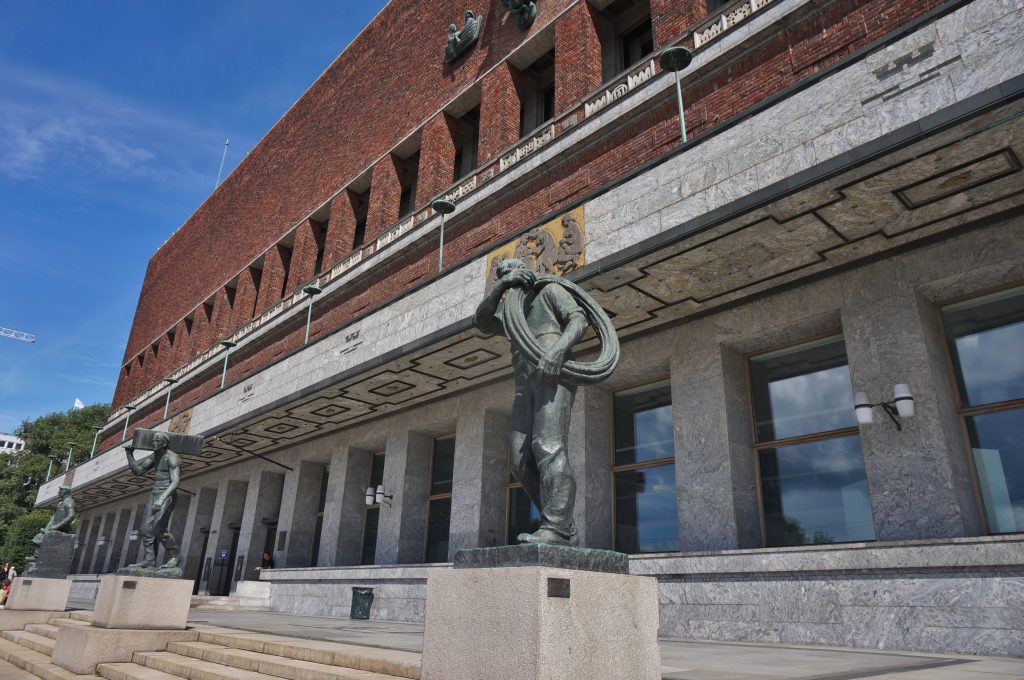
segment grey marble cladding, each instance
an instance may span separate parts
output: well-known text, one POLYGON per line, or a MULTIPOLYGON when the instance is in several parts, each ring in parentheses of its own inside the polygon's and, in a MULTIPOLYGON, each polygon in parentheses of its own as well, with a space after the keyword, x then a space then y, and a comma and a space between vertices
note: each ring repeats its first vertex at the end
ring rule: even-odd
POLYGON ((586 571, 623 574, 629 573, 629 560, 626 554, 613 551, 551 545, 516 545, 485 548, 467 549, 458 551, 455 556, 454 565, 456 569, 540 566, 586 571))

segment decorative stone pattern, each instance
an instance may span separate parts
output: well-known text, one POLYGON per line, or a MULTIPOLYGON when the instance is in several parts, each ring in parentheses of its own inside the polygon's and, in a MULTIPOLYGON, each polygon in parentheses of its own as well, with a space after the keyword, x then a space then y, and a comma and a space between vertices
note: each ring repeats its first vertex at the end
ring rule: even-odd
POLYGON ((742 2, 734 3, 723 11, 719 17, 710 24, 701 26, 694 30, 694 45, 696 49, 717 38, 748 18, 755 13, 763 9, 776 0, 743 0, 742 2))
POLYGON ((653 59, 621 77, 618 82, 611 83, 602 93, 595 98, 584 103, 584 117, 588 118, 607 107, 619 99, 644 85, 656 75, 655 61, 653 59))

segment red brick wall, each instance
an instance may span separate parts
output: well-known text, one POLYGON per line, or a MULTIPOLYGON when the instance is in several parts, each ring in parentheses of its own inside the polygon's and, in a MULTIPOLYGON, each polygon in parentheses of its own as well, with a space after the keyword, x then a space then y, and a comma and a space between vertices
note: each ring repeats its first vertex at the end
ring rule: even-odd
MULTIPOLYGON (((940 0, 843 0, 782 34, 743 59, 729 64, 686 90, 688 131, 695 136, 874 40, 912 18, 941 4, 940 0)), ((472 253, 479 252, 542 215, 567 204, 595 186, 608 182, 679 143, 674 102, 667 99, 602 143, 552 170, 472 214, 472 224, 462 223, 456 214, 448 224, 445 262, 455 262, 472 253)), ((437 254, 424 251, 408 255, 401 264, 391 265, 358 282, 359 287, 317 302, 312 334, 314 338, 417 284, 435 271, 437 254)), ((302 343, 300 329, 253 353, 249 359, 240 358, 228 379, 238 379, 302 343)), ((502 67, 484 79, 481 107, 480 157, 485 159, 500 148, 488 127, 489 114, 488 83, 512 83, 512 70, 502 67)), ((351 207, 347 199, 333 209, 327 234, 329 254, 336 255, 350 250, 351 207)), ((122 374, 115 397, 115 407, 145 388, 136 365, 129 379, 122 374)), ((183 388, 176 398, 182 404, 193 403, 217 388, 219 378, 209 392, 203 386, 183 388)), ((198 320, 193 327, 192 355, 208 347, 213 340, 198 320)), ((279 300, 265 298, 266 279, 261 287, 257 314, 279 300)), ((367 226, 367 243, 376 236, 372 226, 367 226)), ((140 304, 135 326, 145 314, 145 306, 140 304)), ((378 229, 392 225, 378 217, 378 229)), ((279 292, 283 279, 269 285, 279 292)), ((375 168, 374 193, 378 183, 375 168)), ((397 211, 397 194, 392 198, 397 211)), ((499 87, 494 92, 509 92, 499 87)))
POLYGON ((555 22, 555 111, 557 115, 568 110, 602 84, 602 62, 601 45, 597 27, 597 12, 589 3, 583 2, 571 8, 555 22))

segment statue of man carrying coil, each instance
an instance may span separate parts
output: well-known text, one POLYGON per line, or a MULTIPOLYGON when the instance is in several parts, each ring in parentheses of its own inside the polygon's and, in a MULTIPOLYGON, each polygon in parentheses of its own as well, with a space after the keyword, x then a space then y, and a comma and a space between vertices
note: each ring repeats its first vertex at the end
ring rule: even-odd
POLYGON ((541 525, 536 532, 519 534, 519 543, 577 545, 577 531, 573 520, 576 486, 567 453, 567 439, 572 406, 578 385, 596 384, 610 375, 618 361, 619 347, 614 328, 600 305, 573 283, 558 276, 536 275, 519 259, 506 259, 497 268, 497 282, 476 309, 475 324, 486 334, 503 334, 510 340, 515 379, 515 391, 509 433, 513 473, 541 514, 541 525), (588 324, 593 326, 601 342, 601 351, 596 361, 585 363, 572 360, 570 351, 586 332, 588 324))

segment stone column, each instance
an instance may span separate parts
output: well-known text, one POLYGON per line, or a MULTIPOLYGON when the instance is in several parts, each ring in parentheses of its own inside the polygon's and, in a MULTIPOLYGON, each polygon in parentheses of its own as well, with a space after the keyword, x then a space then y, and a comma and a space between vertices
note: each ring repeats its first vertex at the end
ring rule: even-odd
POLYGON ((570 109, 581 101, 586 95, 600 86, 602 82, 602 53, 598 29, 596 10, 587 2, 579 2, 555 20, 555 116, 570 109))
POLYGON ((141 542, 140 538, 132 539, 132 533, 138 531, 141 525, 142 517, 144 510, 144 504, 135 504, 130 511, 131 513, 123 546, 119 561, 121 565, 126 566, 137 562, 138 551, 138 547, 141 542))
POLYGON ((423 130, 421 147, 420 168, 418 177, 419 187, 417 193, 425 199, 432 198, 453 184, 455 158, 456 154, 455 137, 460 122, 442 111, 429 120, 423 130))
POLYGON ((184 578, 195 578, 202 568, 206 552, 203 549, 203 530, 209 531, 212 526, 212 518, 217 497, 217 488, 200 488, 198 492, 197 500, 190 505, 190 510, 186 519, 181 549, 184 560, 184 578))
POLYGON ((569 460, 578 484, 574 516, 579 534, 579 546, 588 548, 612 549, 612 495, 610 464, 611 458, 611 394, 597 386, 578 388, 570 422, 569 443, 569 460))
POLYGON ((376 556, 376 564, 414 564, 423 562, 426 526, 427 490, 433 438, 429 435, 403 430, 394 430, 389 434, 386 446, 384 484, 386 493, 394 495, 390 507, 385 505, 381 510, 376 556))
POLYGON ((860 428, 862 446, 877 540, 897 540, 943 538, 977 535, 983 526, 972 484, 972 476, 962 440, 943 418, 939 395, 953 389, 940 372, 932 369, 925 318, 935 313, 927 303, 920 304, 911 283, 907 281, 898 260, 888 260, 855 270, 844 278, 842 321, 854 391, 864 391, 873 403, 892 399, 894 383, 909 383, 915 398, 916 416, 903 420, 900 432, 879 408, 875 412, 875 423, 860 428))
POLYGON ((316 566, 311 564, 315 558, 311 555, 315 529, 314 517, 317 507, 320 480, 325 468, 323 464, 307 461, 298 461, 295 469, 285 474, 279 519, 278 532, 287 532, 284 550, 275 550, 275 564, 279 567, 297 567, 316 566))
POLYGON ((127 541, 127 536, 130 530, 132 519, 134 515, 134 507, 122 508, 118 514, 118 519, 111 537, 111 549, 110 549, 105 570, 106 572, 114 571, 124 564, 122 558, 123 549, 127 541))
POLYGON ((680 541, 680 549, 685 552, 760 547, 760 538, 753 442, 750 430, 743 356, 718 344, 713 319, 704 319, 684 325, 676 334, 676 346, 671 363, 671 381, 680 541))
POLYGON ((71 569, 71 573, 76 574, 82 573, 83 559, 86 552, 89 529, 91 523, 89 519, 82 518, 79 522, 76 541, 77 547, 74 555, 71 569))
POLYGON ((332 453, 329 471, 327 497, 325 505, 318 564, 322 566, 359 564, 361 553, 363 523, 365 510, 365 492, 370 475, 371 453, 357 448, 341 447, 332 453))
POLYGON ((481 165, 493 160, 502 150, 516 143, 520 137, 520 119, 521 97, 518 86, 520 78, 519 72, 506 61, 499 64, 483 77, 480 110, 480 126, 478 156, 481 165))
POLYGON ((357 221, 355 214, 353 193, 347 189, 342 191, 333 199, 325 237, 325 245, 324 268, 326 269, 336 264, 353 251, 353 245, 357 221))
POLYGON ((502 413, 480 407, 478 395, 471 394, 459 399, 454 458, 453 490, 449 542, 449 560, 453 560, 456 552, 464 548, 501 546, 505 543, 506 501, 508 478, 508 437, 509 417, 502 413))
POLYGON ((254 314, 261 314, 281 300, 286 277, 285 266, 286 248, 279 245, 274 245, 265 254, 260 282, 254 314))
MULTIPOLYGON (((218 502, 215 506, 212 524, 216 531, 211 531, 207 553, 207 557, 212 557, 215 565, 217 562, 217 552, 230 549, 234 537, 235 527, 240 528, 248 487, 247 481, 243 480, 229 479, 222 482, 218 490, 218 502)), ((234 579, 234 559, 220 566, 220 571, 214 570, 217 577, 211 576, 211 582, 207 584, 207 593, 219 586, 218 579, 226 579, 230 585, 234 579)))
POLYGON ((398 223, 402 189, 400 177, 404 161, 389 154, 375 164, 373 169, 371 189, 367 220, 365 239, 367 243, 375 239, 384 231, 398 223))
POLYGON ((317 273, 316 266, 316 261, 324 227, 321 223, 307 218, 297 227, 288 279, 286 286, 286 294, 291 294, 313 279, 317 273))
POLYGON ((699 22, 707 16, 707 0, 650 0, 651 14, 655 53, 668 46, 676 39, 692 28, 699 22))
POLYGON ((245 555, 245 566, 243 572, 243 580, 253 580, 257 578, 255 568, 259 566, 262 560, 262 554, 269 527, 265 520, 277 520, 279 516, 284 482, 284 474, 263 470, 254 472, 250 478, 243 517, 238 550, 238 555, 245 555))

